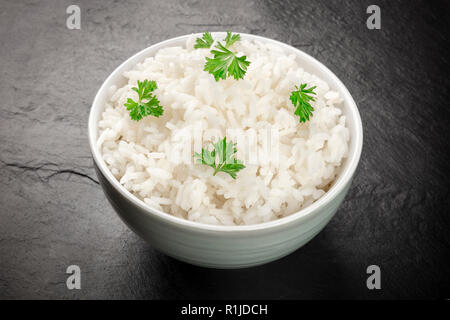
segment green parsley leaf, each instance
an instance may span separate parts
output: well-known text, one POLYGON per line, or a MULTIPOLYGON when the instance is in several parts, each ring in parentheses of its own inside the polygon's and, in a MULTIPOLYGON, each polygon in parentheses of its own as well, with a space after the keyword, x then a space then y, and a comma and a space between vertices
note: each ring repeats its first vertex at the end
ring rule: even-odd
POLYGON ((159 104, 160 102, 152 92, 157 89, 157 85, 155 81, 151 81, 147 80, 141 81, 137 81, 138 86, 131 89, 138 93, 139 98, 137 102, 130 98, 129 97, 124 105, 130 113, 131 120, 139 121, 144 117, 150 115, 157 117, 161 116, 164 110, 159 104))
POLYGON ((231 35, 233 34, 229 31, 227 31, 227 35, 225 39, 225 47, 227 47, 227 48, 236 42, 240 40, 240 35, 238 34, 231 35))
MULTIPOLYGON (((237 80, 243 78, 250 63, 250 62, 246 60, 246 56, 237 57, 236 54, 228 49, 231 45, 240 40, 240 34, 233 34, 228 30, 225 40, 225 45, 219 42, 218 42, 215 48, 219 50, 212 50, 211 53, 215 56, 212 58, 206 57, 206 62, 203 70, 211 73, 214 77, 216 81, 227 79, 227 76, 232 76, 237 80)), ((214 40, 209 32, 205 32, 202 38, 197 38, 194 48, 210 48, 214 40)))
POLYGON ((204 67, 204 71, 207 71, 213 75, 216 81, 223 80, 228 76, 233 76, 235 80, 242 79, 246 72, 247 68, 250 64, 250 62, 246 60, 246 56, 237 57, 235 53, 229 50, 219 42, 216 46, 217 50, 212 50, 211 52, 214 56, 214 58, 210 58, 206 57, 206 63, 204 67))
POLYGON ((241 170, 245 168, 241 161, 235 158, 235 154, 237 151, 233 142, 227 142, 226 137, 217 142, 212 144, 213 150, 209 152, 209 148, 202 148, 201 154, 195 152, 194 156, 198 163, 206 165, 212 167, 214 171, 213 175, 215 176, 218 172, 222 172, 227 173, 234 179, 236 179, 236 173, 241 170))
POLYGON ((196 43, 194 46, 195 49, 204 48, 210 48, 214 41, 210 33, 208 32, 204 32, 202 38, 198 38, 196 39, 196 43))
POLYGON ((315 101, 315 98, 310 95, 317 95, 313 90, 317 87, 315 86, 306 89, 307 84, 301 84, 300 87, 295 86, 297 90, 292 91, 291 94, 290 99, 292 103, 296 108, 295 115, 299 116, 299 122, 305 122, 309 120, 312 115, 312 111, 315 109, 310 105, 309 101, 315 101))

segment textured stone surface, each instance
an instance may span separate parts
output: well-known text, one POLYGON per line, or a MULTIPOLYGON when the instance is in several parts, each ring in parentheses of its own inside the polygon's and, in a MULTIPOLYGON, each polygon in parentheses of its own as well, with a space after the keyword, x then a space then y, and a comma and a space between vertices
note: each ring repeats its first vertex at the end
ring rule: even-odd
POLYGON ((268 298, 283 299, 306 298, 450 298, 450 235, 448 172, 450 160, 449 150, 448 65, 448 26, 449 5, 444 2, 376 1, 382 10, 382 30, 370 31, 365 27, 367 1, 158 1, 78 1, 82 12, 82 30, 68 30, 65 26, 67 1, 2 1, 0 5, 0 90, 1 102, 0 133, 0 298, 268 298), (87 120, 91 101, 102 82, 117 65, 136 52, 161 40, 192 32, 226 30, 261 35, 283 41, 301 49, 325 63, 347 86, 359 106, 364 126, 364 148, 359 168, 346 201, 324 231, 303 248, 281 260, 264 266, 242 270, 209 270, 181 263, 155 251, 124 226, 105 199, 94 173, 87 141, 87 120), (376 264, 382 268, 382 290, 374 292, 366 289, 366 266, 376 264), (80 265, 82 272, 82 290, 67 291, 65 269, 70 264, 80 265))

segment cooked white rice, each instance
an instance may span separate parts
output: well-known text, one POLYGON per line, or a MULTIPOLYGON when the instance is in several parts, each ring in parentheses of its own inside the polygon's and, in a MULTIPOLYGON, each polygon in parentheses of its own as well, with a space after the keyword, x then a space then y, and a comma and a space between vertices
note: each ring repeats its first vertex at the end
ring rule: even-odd
POLYGON ((242 225, 266 222, 294 213, 316 201, 325 193, 335 178, 348 151, 349 134, 344 116, 339 106, 342 100, 337 92, 331 91, 327 83, 303 70, 293 55, 287 55, 277 46, 257 41, 240 40, 232 46, 234 50, 245 55, 251 63, 243 80, 226 79, 216 82, 211 74, 203 71, 205 56, 211 56, 208 49, 192 49, 196 37, 189 37, 185 47, 172 47, 159 50, 154 57, 150 57, 130 71, 123 73, 129 83, 121 88, 111 87, 111 96, 98 124, 99 130, 98 146, 109 169, 124 187, 149 206, 175 216, 198 222, 221 225, 242 225), (238 172, 235 181, 227 174, 221 172, 213 176, 213 168, 193 162, 192 154, 209 145, 210 136, 229 138, 229 129, 234 129, 235 137, 252 136, 257 139, 237 144, 238 159, 244 160, 246 168, 238 172), (137 98, 137 94, 130 89, 143 79, 155 80, 159 86, 155 92, 164 109, 164 115, 158 118, 149 116, 138 122, 131 120, 124 104, 129 97, 137 98), (289 98, 291 91, 301 83, 316 87, 316 101, 311 103, 315 110, 311 119, 305 123, 300 123, 289 98), (194 142, 186 148, 187 144, 183 137, 194 136, 198 130, 203 141, 199 144, 194 142), (271 131, 272 146, 268 156, 264 156, 264 139, 271 131), (257 156, 257 161, 252 161, 244 151, 257 156), (183 152, 182 160, 176 158, 183 152))

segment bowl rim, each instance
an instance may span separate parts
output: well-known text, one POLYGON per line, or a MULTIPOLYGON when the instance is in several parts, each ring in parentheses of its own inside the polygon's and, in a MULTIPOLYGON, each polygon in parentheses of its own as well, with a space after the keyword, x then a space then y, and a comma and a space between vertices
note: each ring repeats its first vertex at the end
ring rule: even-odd
MULTIPOLYGON (((94 115, 96 110, 101 107, 99 102, 102 92, 109 89, 106 85, 120 70, 133 61, 139 58, 147 59, 146 53, 157 47, 163 48, 192 36, 201 36, 203 33, 192 33, 168 39, 154 44, 138 52, 127 59, 114 69, 104 81, 96 94, 90 109, 88 124, 88 136, 90 148, 95 164, 111 186, 132 203, 142 209, 144 213, 169 223, 198 231, 205 231, 235 233, 263 230, 271 230, 293 222, 294 220, 305 219, 312 216, 329 203, 340 193, 351 180, 358 165, 362 151, 363 139, 363 133, 361 117, 355 101, 346 87, 338 77, 327 67, 315 58, 299 49, 282 42, 261 36, 243 33, 239 33, 243 39, 257 40, 277 45, 284 49, 293 51, 304 60, 316 65, 323 72, 328 73, 338 87, 338 91, 343 94, 343 100, 348 104, 350 111, 354 118, 355 135, 350 137, 355 140, 355 151, 347 156, 349 163, 340 173, 329 190, 317 200, 305 208, 289 215, 272 221, 248 225, 235 225, 231 226, 206 224, 177 217, 163 211, 152 208, 123 187, 107 167, 97 147, 97 142, 94 138, 97 128, 94 115)), ((226 32, 212 32, 213 35, 223 36, 226 32)), ((134 62, 132 68, 138 62, 134 62)))

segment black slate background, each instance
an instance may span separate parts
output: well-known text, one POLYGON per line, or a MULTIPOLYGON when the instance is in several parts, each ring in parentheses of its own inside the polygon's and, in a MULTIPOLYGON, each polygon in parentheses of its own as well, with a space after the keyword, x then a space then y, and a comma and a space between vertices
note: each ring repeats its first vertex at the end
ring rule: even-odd
POLYGON ((95 298, 147 298, 151 299, 196 298, 310 299, 321 298, 389 299, 404 298, 450 298, 449 171, 449 44, 448 1, 189 1, 76 1, 81 8, 82 30, 67 30, 65 9, 72 1, 8 1, 0 0, 0 162, 0 298, 95 298), (87 141, 87 120, 91 102, 101 83, 115 67, 137 51, 162 40, 191 32, 226 30, 256 34, 286 42, 314 56, 336 73, 348 87, 360 109, 365 133, 362 158, 352 187, 345 202, 329 225, 311 242, 286 258, 263 266, 241 270, 212 270, 184 264, 157 252, 125 227, 105 199, 94 172, 87 141), (382 274, 382 290, 370 291, 366 288, 366 267, 372 264, 380 265, 382 274), (80 265, 82 273, 82 290, 66 290, 66 267, 72 264, 80 265), (369 4, 379 4, 383 20, 381 30, 367 30, 365 23, 369 4))

